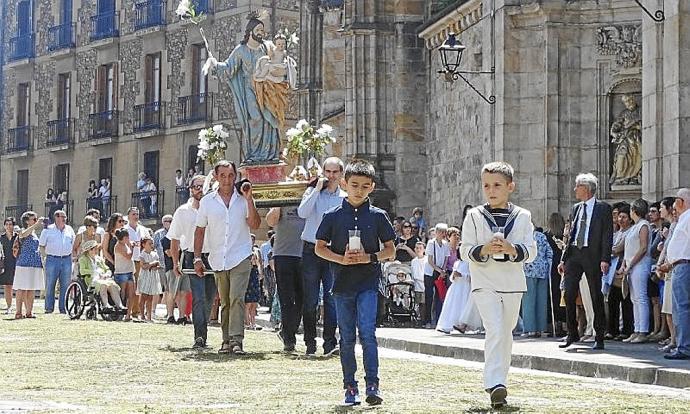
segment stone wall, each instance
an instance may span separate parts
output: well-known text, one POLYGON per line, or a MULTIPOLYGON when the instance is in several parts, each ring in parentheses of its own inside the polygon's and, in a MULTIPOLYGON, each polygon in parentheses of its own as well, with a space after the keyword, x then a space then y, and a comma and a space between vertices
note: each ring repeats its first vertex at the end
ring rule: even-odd
POLYGON ((76 129, 79 137, 87 137, 89 133, 89 116, 94 104, 94 81, 96 74, 96 62, 97 54, 95 49, 87 49, 76 53, 76 81, 78 82, 77 103, 78 116, 77 120, 76 129))
POLYGON ((38 17, 36 24, 36 55, 38 56, 48 53, 47 49, 49 37, 48 34, 49 29, 55 25, 55 18, 52 7, 53 3, 51 0, 39 0, 37 5, 38 9, 37 13, 38 17))
POLYGON ((33 78, 33 85, 35 85, 35 95, 36 99, 33 100, 34 113, 31 115, 39 122, 34 122, 33 133, 34 142, 40 146, 47 141, 47 136, 48 132, 47 123, 54 105, 52 94, 55 85, 56 73, 55 69, 56 67, 55 61, 49 61, 36 65, 33 78))
POLYGON ((124 133, 129 134, 133 132, 134 112, 134 107, 137 97, 143 93, 143 79, 137 78, 137 72, 142 66, 143 39, 139 38, 134 39, 126 42, 122 42, 120 46, 120 54, 119 59, 121 67, 120 70, 123 78, 121 93, 123 100, 122 114, 124 122, 124 133))

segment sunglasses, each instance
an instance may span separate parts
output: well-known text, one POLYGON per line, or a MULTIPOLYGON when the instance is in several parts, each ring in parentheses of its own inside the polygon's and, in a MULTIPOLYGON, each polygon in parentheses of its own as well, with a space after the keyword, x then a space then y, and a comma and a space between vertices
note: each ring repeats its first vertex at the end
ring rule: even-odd
POLYGON ((116 223, 122 223, 126 222, 122 219, 120 219, 116 221, 118 222, 116 223))
POLYGON ((411 226, 409 225, 403 225, 403 228, 411 228, 411 226))
POLYGON ((203 189, 203 185, 191 185, 190 188, 193 189, 197 190, 201 190, 203 189))

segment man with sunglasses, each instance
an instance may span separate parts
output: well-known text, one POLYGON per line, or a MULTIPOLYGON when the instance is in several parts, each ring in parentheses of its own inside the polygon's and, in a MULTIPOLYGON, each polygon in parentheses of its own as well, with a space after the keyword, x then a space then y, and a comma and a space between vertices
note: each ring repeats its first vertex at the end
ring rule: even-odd
POLYGON ((67 217, 65 211, 58 210, 53 213, 54 223, 41 232, 39 242, 41 256, 45 257, 46 290, 45 313, 51 313, 54 311, 55 299, 54 295, 56 284, 59 280, 60 287, 59 302, 59 310, 62 314, 66 313, 65 300, 67 289, 70 282, 72 270, 72 247, 75 238, 75 234, 71 226, 67 225, 67 217))
MULTIPOLYGON (((212 304, 216 294, 216 284, 213 275, 207 273, 203 276, 191 275, 194 265, 194 240, 198 210, 203 194, 204 175, 195 175, 190 182, 189 190, 190 194, 189 200, 175 211, 166 238, 170 241, 169 254, 172 259, 172 270, 169 274, 170 301, 177 299, 178 306, 184 305, 186 298, 186 292, 192 290, 192 315, 194 327, 194 348, 205 348, 207 339, 207 328, 212 304)), ((201 256, 205 268, 210 269, 208 262, 208 246, 205 238, 201 256)))

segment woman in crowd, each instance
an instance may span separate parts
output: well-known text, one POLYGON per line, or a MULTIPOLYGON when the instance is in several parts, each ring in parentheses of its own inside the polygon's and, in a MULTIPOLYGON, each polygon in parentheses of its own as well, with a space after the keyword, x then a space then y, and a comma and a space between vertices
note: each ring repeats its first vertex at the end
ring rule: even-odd
POLYGON ((624 273, 629 281, 631 298, 633 303, 634 325, 634 333, 623 342, 636 343, 642 343, 647 342, 647 335, 649 331, 649 298, 647 294, 648 281, 651 269, 651 258, 648 251, 651 234, 649 222, 644 218, 647 214, 648 206, 646 200, 638 199, 633 202, 630 208, 631 216, 634 224, 625 236, 624 273))
POLYGON ((553 259, 553 252, 549 244, 547 236, 538 230, 534 230, 534 236, 537 246, 537 258, 532 262, 524 265, 524 270, 526 278, 527 289, 522 298, 522 314, 524 329, 523 336, 530 338, 539 338, 546 331, 547 325, 547 302, 549 295, 549 281, 553 259))
MULTIPOLYGON (((663 346, 659 349, 666 353, 671 353, 676 347, 675 326, 674 328, 672 313, 672 272, 663 272, 656 270, 659 277, 664 280, 664 291, 661 311, 666 320, 669 329, 670 337, 666 339, 662 339, 660 343, 663 346)), ((675 200, 673 197, 666 197, 660 203, 660 215, 665 221, 670 222, 670 226, 668 230, 662 231, 663 239, 659 246, 661 251, 657 264, 657 269, 666 263, 666 246, 672 235, 678 219, 674 213, 673 204, 675 200)))
POLYGON ((12 247, 18 236, 15 231, 15 219, 12 217, 7 217, 4 221, 4 225, 5 233, 0 237, 0 241, 2 245, 3 263, 4 272, 0 276, 0 285, 4 285, 4 295, 7 306, 5 314, 10 314, 12 305, 12 292, 15 274, 16 259, 12 251, 12 247))
POLYGON ((53 189, 52 188, 48 188, 47 191, 45 198, 45 202, 48 203, 54 203, 57 201, 57 197, 53 189))
POLYGON ((447 232, 449 252, 449 256, 447 256, 444 266, 444 270, 449 277, 453 271, 455 262, 459 260, 460 231, 457 227, 456 227, 450 227, 447 232))
POLYGON ((396 255, 395 260, 408 265, 415 256, 415 252, 414 251, 416 243, 420 240, 417 234, 413 233, 410 221, 405 220, 402 224, 402 235, 398 237, 395 242, 396 246, 396 255))
MULTIPOLYGON (((98 224, 98 220, 91 216, 84 216, 83 224, 86 229, 82 232, 76 235, 73 245, 73 257, 78 257, 81 251, 81 244, 87 241, 94 240, 99 246, 99 250, 102 242, 101 236, 97 232, 98 224)), ((97 252, 100 253, 100 250, 97 252)))
POLYGON ((87 210, 93 208, 101 210, 101 206, 99 198, 100 197, 98 188, 95 180, 89 180, 89 186, 87 190, 87 210))
POLYGON ((115 236, 115 232, 124 227, 124 217, 119 213, 113 213, 109 219, 105 231, 102 242, 105 247, 103 250, 103 254, 106 264, 114 274, 115 268, 114 249, 118 239, 115 236))
MULTIPOLYGON (((261 284, 260 279, 262 276, 261 253, 259 249, 255 247, 251 256, 251 265, 252 263, 250 277, 245 295, 245 329, 261 330, 261 327, 256 325, 255 320, 259 302, 261 298, 261 284)), ((254 242, 254 237, 252 234, 252 239, 254 242)))
POLYGON ((625 340, 631 336, 634 330, 633 311, 633 306, 629 292, 623 290, 624 277, 623 266, 626 236, 631 227, 632 221, 630 217, 630 206, 626 203, 621 203, 618 207, 617 222, 618 230, 614 234, 612 250, 612 256, 618 258, 618 268, 614 276, 608 295, 609 320, 608 329, 608 338, 619 341, 625 340), (621 331, 620 326, 621 314, 623 323, 621 331))
POLYGON ((123 321, 131 321, 131 310, 129 304, 133 303, 135 292, 134 275, 135 267, 132 259, 133 255, 133 250, 131 246, 127 229, 120 228, 115 231, 115 237, 118 241, 114 247, 114 279, 120 287, 122 293, 128 302, 127 314, 123 321))
POLYGON ((43 219, 39 220, 37 214, 32 211, 28 211, 21 215, 21 221, 23 228, 13 246, 13 255, 17 258, 15 276, 13 287, 16 292, 16 310, 15 319, 28 318, 36 318, 33 315, 33 304, 35 291, 44 289, 44 281, 43 266, 39 251, 39 240, 34 230, 43 228, 43 219), (27 313, 22 313, 24 307, 27 313))
POLYGON ((108 294, 110 294, 110 298, 117 308, 123 310, 125 309, 120 296, 120 288, 114 280, 111 272, 106 265, 104 259, 98 253, 102 247, 94 240, 86 240, 81 245, 79 264, 79 274, 84 277, 86 283, 94 288, 96 292, 100 295, 104 308, 110 308, 108 294))
POLYGON ((141 241, 141 245, 142 251, 140 256, 141 264, 141 269, 138 281, 138 289, 142 297, 143 316, 147 322, 153 322, 152 318, 155 312, 153 308, 153 299, 162 293, 162 289, 158 270, 161 266, 158 255, 153 246, 153 239, 149 236, 144 236, 141 241))
POLYGON ((561 297, 560 284, 561 277, 558 271, 558 265, 561 259, 564 245, 563 239, 564 235, 565 220, 560 213, 556 212, 550 215, 547 225, 547 229, 545 235, 553 254, 550 276, 550 296, 549 307, 551 311, 551 317, 554 325, 553 328, 555 337, 561 337, 565 335, 565 331, 564 327, 565 321, 565 311, 560 305, 560 295, 561 297))

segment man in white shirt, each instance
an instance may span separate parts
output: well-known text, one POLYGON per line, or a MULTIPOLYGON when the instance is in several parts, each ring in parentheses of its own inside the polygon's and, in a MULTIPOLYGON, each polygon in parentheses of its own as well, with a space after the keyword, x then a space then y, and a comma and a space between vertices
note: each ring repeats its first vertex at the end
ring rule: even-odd
POLYGON ((442 302, 438 293, 435 287, 435 282, 437 278, 445 278, 446 275, 443 269, 446 259, 450 254, 450 249, 445 239, 447 234, 448 226, 446 223, 438 223, 435 227, 435 238, 428 241, 426 248, 427 262, 425 266, 425 282, 425 313, 424 318, 425 328, 429 329, 435 326, 441 311, 442 306, 442 302))
POLYGON ((109 217, 111 213, 110 204, 111 193, 110 182, 108 178, 102 178, 101 181, 101 185, 99 188, 99 195, 101 199, 102 204, 102 208, 103 214, 107 217, 109 217))
POLYGON ((672 312, 676 335, 677 352, 663 357, 671 360, 685 360, 690 359, 690 189, 684 188, 678 191, 674 204, 675 211, 678 215, 678 220, 666 250, 667 261, 673 269, 672 280, 672 312))
MULTIPOLYGON (((149 232, 147 228, 138 223, 139 219, 139 211, 137 207, 130 207, 127 212, 127 219, 128 221, 125 227, 128 231, 129 237, 133 252, 132 259, 135 264, 135 272, 134 276, 135 280, 135 284, 138 284, 138 279, 141 267, 140 259, 141 249, 141 241, 143 237, 147 235, 150 236, 149 232)), ((132 314, 135 318, 138 314, 139 310, 138 296, 135 296, 135 300, 131 307, 132 314)))
POLYGON ((59 303, 59 310, 62 314, 66 313, 65 304, 65 299, 68 286, 70 282, 72 270, 72 247, 75 238, 75 234, 71 226, 66 224, 67 216, 63 210, 56 210, 53 216, 55 223, 49 226, 41 232, 39 243, 41 255, 45 257, 46 291, 45 312, 50 313, 54 312, 55 298, 54 294, 56 285, 59 279, 60 286, 59 303))
MULTIPOLYGON (((184 309, 186 302, 186 293, 192 290, 192 314, 194 326, 194 348, 205 348, 207 339, 207 327, 210 317, 211 307, 217 291, 214 274, 192 275, 182 270, 194 270, 194 240, 198 211, 203 194, 203 185, 206 178, 202 175, 197 175, 190 181, 190 190, 191 198, 175 211, 170 228, 166 236, 170 241, 170 254, 173 264, 173 269, 169 274, 169 284, 171 296, 170 309, 172 309, 172 301, 177 300, 179 309, 184 309), (180 251, 182 251, 182 260, 180 260, 180 251)), ((202 249, 202 261, 206 269, 211 270, 208 261, 208 244, 204 242, 202 249)))
POLYGON ((250 231, 259 227, 261 220, 253 199, 251 183, 246 182, 241 186, 241 195, 235 189, 237 170, 234 164, 223 159, 214 168, 215 177, 219 185, 218 189, 209 193, 201 199, 198 212, 194 240, 194 266, 197 276, 202 277, 205 272, 202 256, 202 248, 206 236, 209 247, 208 263, 215 273, 221 304, 221 323, 223 342, 219 352, 224 353, 245 354, 243 348, 245 303, 244 299, 249 280, 251 268, 251 257, 253 250, 250 231))

